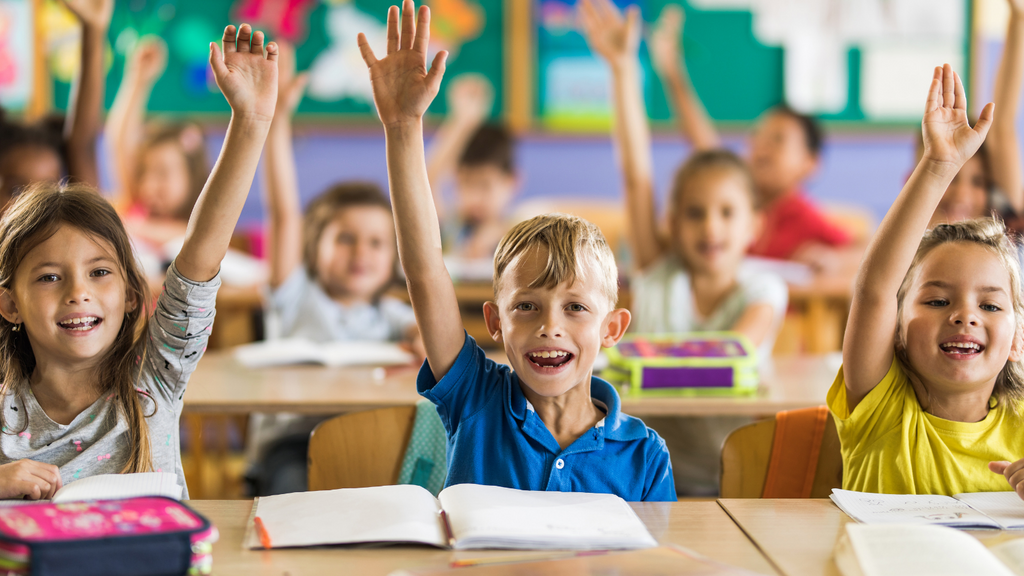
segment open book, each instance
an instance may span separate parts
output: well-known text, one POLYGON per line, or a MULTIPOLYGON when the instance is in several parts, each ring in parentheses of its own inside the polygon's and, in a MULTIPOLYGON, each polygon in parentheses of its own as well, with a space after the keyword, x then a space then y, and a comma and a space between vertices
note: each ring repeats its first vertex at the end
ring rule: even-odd
MULTIPOLYGON (((146 496, 164 496, 180 500, 183 489, 177 482, 176 474, 159 472, 120 474, 104 474, 92 476, 68 483, 56 492, 51 502, 61 503, 91 500, 119 499, 146 496)), ((29 503, 24 500, 3 500, 1 505, 13 505, 29 503)))
POLYGON ((567 549, 628 549, 654 547, 657 543, 629 505, 618 496, 604 494, 525 491, 491 486, 461 484, 444 489, 436 500, 424 487, 401 485, 295 493, 258 498, 254 504, 253 519, 245 541, 248 548, 274 548, 340 544, 393 543, 417 543, 446 548, 567 549))
POLYGON ((1024 576, 1024 539, 1011 540, 988 549, 975 537, 952 528, 940 526, 903 524, 867 525, 848 523, 844 534, 837 544, 834 553, 836 565, 844 576, 932 576, 938 574, 945 576, 1024 576))
POLYGON ((834 489, 830 497, 837 506, 857 521, 869 524, 895 523, 910 524, 931 524, 962 528, 1024 529, 1024 503, 1015 492, 985 492, 958 494, 952 497, 937 495, 901 495, 879 494, 834 489))
POLYGON ((413 356, 395 343, 381 342, 342 342, 316 343, 303 339, 280 339, 249 344, 237 347, 234 352, 236 359, 244 365, 251 368, 260 368, 279 365, 309 363, 315 363, 333 367, 354 365, 377 366, 408 364, 413 361, 413 356))

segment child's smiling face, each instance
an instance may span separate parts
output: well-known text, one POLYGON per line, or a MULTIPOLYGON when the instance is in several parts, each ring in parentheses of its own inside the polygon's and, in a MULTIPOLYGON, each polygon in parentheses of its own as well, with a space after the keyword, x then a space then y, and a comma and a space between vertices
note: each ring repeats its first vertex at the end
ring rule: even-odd
POLYGON ((329 295, 337 300, 369 301, 392 280, 397 251, 394 224, 391 213, 380 206, 356 205, 341 209, 320 235, 316 262, 318 279, 329 295))
POLYGON ((556 399, 581 384, 589 384, 593 366, 600 348, 613 346, 621 337, 629 323, 629 312, 622 309, 614 309, 601 285, 600 275, 592 262, 586 262, 574 283, 562 282, 553 287, 529 287, 541 274, 548 256, 547 248, 537 247, 528 250, 513 261, 503 272, 495 300, 484 305, 489 330, 496 341, 502 343, 510 364, 524 384, 535 394, 556 399))
POLYGON ((126 312, 134 309, 135 304, 127 295, 125 276, 113 245, 106 240, 65 224, 51 236, 30 250, 19 264, 14 277, 14 285, 0 297, 0 310, 8 321, 23 325, 38 364, 55 361, 67 364, 88 364, 100 360, 113 343, 123 323, 126 312))
POLYGON ((931 393, 945 395, 973 391, 992 390, 996 378, 1008 360, 1017 361, 1022 355, 1022 340, 1017 328, 1009 273, 997 255, 991 250, 978 244, 963 242, 948 242, 935 248, 924 257, 904 300, 901 339, 906 345, 906 352, 911 365, 931 393))
POLYGON ((689 179, 684 190, 680 191, 672 223, 672 236, 676 244, 676 249, 691 270, 702 273, 719 273, 736 269, 754 238, 757 221, 753 206, 753 200, 747 183, 737 173, 724 169, 707 169, 689 179))

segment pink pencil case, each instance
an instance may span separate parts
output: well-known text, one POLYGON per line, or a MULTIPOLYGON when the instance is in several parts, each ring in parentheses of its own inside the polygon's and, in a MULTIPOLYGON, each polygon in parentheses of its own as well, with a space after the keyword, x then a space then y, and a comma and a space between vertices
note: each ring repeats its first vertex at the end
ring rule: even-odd
POLYGON ((0 574, 43 576, 77 575, 82 576, 157 576, 209 574, 212 568, 212 544, 218 537, 216 529, 206 518, 178 501, 164 497, 138 497, 118 500, 99 500, 58 504, 50 503, 22 503, 0 506, 0 574))

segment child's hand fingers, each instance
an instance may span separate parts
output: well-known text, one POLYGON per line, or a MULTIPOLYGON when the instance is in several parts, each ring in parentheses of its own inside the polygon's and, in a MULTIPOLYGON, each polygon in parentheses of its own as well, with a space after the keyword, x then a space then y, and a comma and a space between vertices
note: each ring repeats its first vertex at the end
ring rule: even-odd
POLYGON ((994 121, 994 103, 989 102, 983 109, 975 125, 974 130, 984 139, 986 136, 994 121))
POLYGON ((988 463, 988 467, 991 472, 998 474, 1003 475, 1005 471, 1011 464, 1009 461, 993 461, 988 463))
POLYGON ((387 17, 387 50, 386 54, 390 54, 397 51, 400 47, 399 24, 399 11, 398 7, 393 5, 389 9, 387 17))
POLYGON ((262 56, 264 55, 264 44, 265 36, 262 31, 255 31, 252 36, 251 46, 250 49, 250 53, 255 54, 262 56))
POLYGON ((273 42, 266 45, 267 59, 270 61, 277 62, 279 58, 279 47, 277 43, 273 42))
POLYGON ((239 26, 237 34, 237 43, 236 50, 241 51, 248 50, 252 37, 252 28, 247 24, 244 23, 239 26))
MULTIPOLYGON (((359 49, 364 62, 369 68, 376 64, 377 60, 368 41, 363 33, 358 33, 357 40, 359 49)), ((389 23, 388 53, 391 53, 391 40, 390 33, 391 27, 389 23)), ((390 11, 389 13, 389 22, 390 22, 390 11)))
POLYGON ((214 42, 210 42, 210 64, 216 77, 222 77, 228 74, 226 66, 224 63, 224 57, 219 46, 214 42))
POLYGON ((236 41, 238 31, 234 25, 228 25, 225 29, 222 41, 221 51, 224 53, 234 52, 237 50, 236 41))
POLYGON ((401 30, 400 45, 401 49, 411 49, 415 38, 416 29, 415 20, 415 9, 413 0, 403 0, 401 15, 401 30))
POLYGON ((957 109, 966 111, 967 105, 965 91, 962 82, 958 74, 954 71, 953 75, 954 79, 954 108, 957 109))
POLYGON ((944 64, 942 77, 943 89, 943 99, 942 106, 948 108, 953 106, 955 101, 955 84, 951 66, 948 64, 944 64))
POLYGON ((925 112, 926 114, 941 106, 942 67, 935 67, 933 75, 933 79, 930 86, 926 102, 926 107, 925 112))
POLYGON ((428 51, 429 38, 430 34, 430 10, 426 5, 422 5, 419 10, 418 15, 418 19, 413 46, 414 50, 426 55, 428 51))
POLYGON ((432 90, 439 89, 439 85, 446 68, 446 62, 448 55, 448 51, 440 51, 435 57, 427 74, 426 79, 432 90))

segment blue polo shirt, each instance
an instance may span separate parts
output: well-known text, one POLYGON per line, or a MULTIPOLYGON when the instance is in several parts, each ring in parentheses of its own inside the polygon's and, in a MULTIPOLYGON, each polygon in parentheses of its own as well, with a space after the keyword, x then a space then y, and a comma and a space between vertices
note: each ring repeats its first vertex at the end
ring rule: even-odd
POLYGON ((526 399, 516 375, 509 367, 490 360, 469 335, 452 367, 439 382, 435 381, 428 363, 424 362, 416 380, 419 393, 434 403, 447 432, 448 444, 448 474, 445 485, 472 483, 539 491, 566 491, 616 494, 628 501, 675 501, 676 497, 669 455, 664 440, 640 420, 621 413, 618 394, 610 384, 595 376, 591 381, 591 395, 597 405, 606 411, 605 418, 563 450, 526 399))

